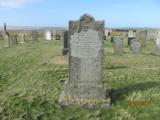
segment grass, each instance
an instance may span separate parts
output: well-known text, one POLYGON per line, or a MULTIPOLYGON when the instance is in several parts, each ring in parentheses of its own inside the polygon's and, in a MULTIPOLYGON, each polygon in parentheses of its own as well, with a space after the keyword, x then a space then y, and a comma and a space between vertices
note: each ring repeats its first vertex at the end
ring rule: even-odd
POLYGON ((108 120, 159 120, 160 104, 160 63, 160 56, 154 53, 154 45, 153 41, 148 41, 147 46, 142 52, 142 54, 131 54, 129 48, 125 45, 124 51, 124 55, 116 55, 112 53, 112 46, 110 42, 105 41, 104 48, 105 52, 103 75, 112 100, 112 107, 108 109, 109 108, 97 109, 88 109, 80 107, 61 107, 58 103, 58 98, 63 88, 64 81, 68 78, 68 67, 67 56, 62 56, 62 51, 63 45, 62 41, 50 41, 30 42, 7 48, 3 48, 3 41, 0 41, 0 120, 108 120), (132 100, 137 101, 141 100, 148 104, 130 104, 127 102, 132 100))

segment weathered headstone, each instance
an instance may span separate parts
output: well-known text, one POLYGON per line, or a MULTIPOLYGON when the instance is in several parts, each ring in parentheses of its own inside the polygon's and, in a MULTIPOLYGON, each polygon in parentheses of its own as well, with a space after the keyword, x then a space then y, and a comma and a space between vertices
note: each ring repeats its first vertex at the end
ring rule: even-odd
POLYGON ((147 31, 145 30, 143 31, 137 31, 136 35, 136 39, 139 41, 140 41, 142 47, 145 47, 147 38, 147 31))
POLYGON ((68 52, 68 36, 69 38, 68 34, 68 30, 67 29, 64 33, 64 42, 63 55, 66 55, 68 52))
POLYGON ((59 40, 61 39, 59 34, 56 34, 56 38, 54 39, 59 40))
POLYGON ((90 108, 95 107, 109 107, 110 105, 110 99, 108 95, 104 86, 104 82, 102 80, 103 55, 103 33, 102 35, 104 28, 104 21, 95 21, 95 19, 91 16, 87 14, 83 14, 78 21, 70 21, 69 26, 70 37, 69 44, 69 78, 70 79, 65 82, 64 90, 61 94, 59 99, 59 103, 64 106, 71 105, 76 105, 88 107, 90 108))
POLYGON ((48 29, 48 31, 45 31, 45 39, 47 40, 51 40, 52 38, 51 37, 51 33, 48 29))
POLYGON ((114 51, 113 49, 114 53, 118 54, 122 54, 123 52, 123 38, 118 37, 114 37, 113 40, 113 47, 114 51))
POLYGON ((160 31, 157 32, 156 41, 156 53, 159 53, 160 55, 160 31))
POLYGON ((135 39, 134 38, 131 42, 131 49, 132 53, 136 54, 140 53, 141 49, 141 43, 135 39))
POLYGON ((132 40, 136 38, 136 36, 134 32, 134 30, 129 30, 128 35, 128 45, 130 45, 132 40))

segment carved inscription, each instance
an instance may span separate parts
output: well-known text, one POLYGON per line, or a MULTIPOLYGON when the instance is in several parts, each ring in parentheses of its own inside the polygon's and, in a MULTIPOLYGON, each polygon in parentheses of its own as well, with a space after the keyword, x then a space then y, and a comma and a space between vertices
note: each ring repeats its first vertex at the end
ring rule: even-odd
POLYGON ((97 57, 98 53, 101 48, 102 44, 100 41, 98 34, 98 32, 94 30, 89 30, 86 32, 83 31, 79 33, 75 33, 72 37, 71 35, 71 42, 70 40, 71 46, 71 56, 76 57, 84 58, 89 57, 97 57))

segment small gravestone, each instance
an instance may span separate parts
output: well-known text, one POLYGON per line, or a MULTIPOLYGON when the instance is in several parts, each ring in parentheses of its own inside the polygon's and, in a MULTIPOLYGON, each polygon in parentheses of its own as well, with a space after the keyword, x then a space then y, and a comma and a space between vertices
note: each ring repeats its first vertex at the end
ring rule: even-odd
POLYGON ((10 45, 10 39, 8 35, 4 34, 4 45, 5 43, 4 47, 9 47, 10 45))
POLYGON ((18 37, 16 33, 14 32, 10 32, 10 42, 11 40, 10 45, 18 45, 18 37))
POLYGON ((134 30, 129 30, 128 35, 128 45, 130 45, 132 40, 136 38, 136 36, 134 32, 134 30))
POLYGON ((114 51, 113 49, 114 53, 118 54, 122 54, 123 52, 123 39, 119 37, 114 37, 113 39, 113 43, 114 47, 113 45, 114 51))
POLYGON ((131 49, 132 53, 136 54, 140 53, 141 49, 141 43, 135 39, 134 38, 131 42, 131 49))
POLYGON ((70 21, 69 32, 70 30, 69 51, 69 80, 66 81, 64 86, 64 90, 61 94, 59 99, 59 103, 63 106, 74 105, 83 106, 91 108, 96 107, 109 107, 110 105, 110 99, 108 95, 104 86, 104 83, 102 79, 103 55, 103 34, 101 34, 104 29, 104 21, 95 21, 95 19, 91 16, 87 14, 85 14, 77 21, 70 21), (73 32, 73 29, 70 28, 75 28, 73 32))
POLYGON ((63 55, 66 55, 68 52, 68 36, 69 38, 68 34, 68 30, 64 31, 64 42, 63 55))
POLYGON ((59 34, 56 34, 56 40, 60 40, 61 39, 59 34))
POLYGON ((156 41, 156 53, 160 54, 160 31, 157 32, 156 41))
POLYGON ((145 47, 146 45, 147 35, 147 31, 145 30, 143 31, 137 31, 136 35, 136 39, 139 41, 140 41, 142 47, 145 47))
POLYGON ((52 39, 51 34, 51 32, 49 31, 45 31, 45 39, 47 40, 51 40, 52 39))
POLYGON ((20 43, 25 43, 25 34, 23 33, 19 33, 20 43))

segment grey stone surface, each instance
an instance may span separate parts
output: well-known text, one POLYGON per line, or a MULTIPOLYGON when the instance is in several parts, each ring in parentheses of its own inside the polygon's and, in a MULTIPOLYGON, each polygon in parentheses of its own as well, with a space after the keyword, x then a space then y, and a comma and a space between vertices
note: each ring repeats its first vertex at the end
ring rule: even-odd
POLYGON ((69 36, 68 35, 69 33, 67 29, 65 32, 64 30, 64 35, 63 39, 64 37, 64 42, 63 55, 67 55, 68 51, 68 42, 69 36))
POLYGON ((114 37, 113 40, 113 49, 114 53, 118 54, 122 54, 123 52, 123 38, 118 37, 114 37))
POLYGON ((147 35, 147 31, 145 30, 143 31, 137 31, 136 35, 136 39, 139 41, 140 41, 142 47, 145 47, 146 45, 147 35))
POLYGON ((59 99, 59 103, 64 106, 71 105, 76 105, 83 106, 91 108, 96 107, 109 107, 110 105, 110 99, 108 95, 104 86, 104 83, 102 79, 103 56, 103 39, 104 21, 100 21, 96 22, 94 18, 92 16, 85 14, 77 21, 70 21, 69 34, 70 32, 69 49, 69 80, 66 81, 64 86, 64 90, 61 94, 59 99))
POLYGON ((141 43, 137 40, 135 39, 131 41, 131 49, 132 53, 137 54, 141 52, 141 43))

